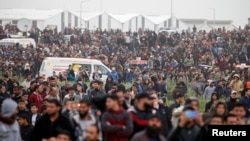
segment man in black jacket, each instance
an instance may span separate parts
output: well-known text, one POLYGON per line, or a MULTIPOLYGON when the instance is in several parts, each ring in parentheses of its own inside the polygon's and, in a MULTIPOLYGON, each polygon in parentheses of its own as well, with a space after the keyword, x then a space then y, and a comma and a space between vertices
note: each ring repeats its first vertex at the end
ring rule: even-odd
POLYGON ((44 139, 48 139, 52 137, 56 137, 59 131, 57 130, 64 130, 70 132, 72 140, 74 141, 75 140, 74 133, 74 129, 71 125, 70 121, 60 113, 61 107, 60 103, 59 101, 55 99, 52 99, 47 101, 47 114, 43 115, 37 122, 34 128, 32 135, 32 141, 41 141, 44 139))
POLYGON ((226 102, 228 110, 229 111, 231 111, 235 103, 237 103, 237 98, 238 100, 237 96, 237 92, 236 91, 232 91, 230 97, 230 99, 226 102))
POLYGON ((225 91, 224 81, 222 80, 220 80, 216 83, 218 83, 216 87, 215 91, 221 99, 221 97, 225 97, 226 96, 224 91, 225 91))
POLYGON ((103 113, 105 110, 106 93, 101 89, 101 86, 103 82, 99 80, 94 80, 93 82, 92 80, 93 89, 90 90, 90 92, 89 96, 91 104, 93 107, 93 109, 101 111, 103 113))
POLYGON ((159 105, 159 100, 157 94, 154 91, 151 95, 152 101, 153 106, 152 104, 153 110, 154 108, 161 119, 162 123, 162 128, 161 132, 164 137, 168 137, 167 136, 170 131, 172 127, 171 120, 169 116, 167 108, 164 105, 160 104, 159 105))

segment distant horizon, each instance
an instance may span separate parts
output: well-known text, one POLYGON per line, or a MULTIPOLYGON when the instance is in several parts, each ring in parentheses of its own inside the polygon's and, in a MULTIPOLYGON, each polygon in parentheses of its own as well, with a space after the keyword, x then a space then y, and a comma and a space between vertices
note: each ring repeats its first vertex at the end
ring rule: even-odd
MULTIPOLYGON (((135 13, 149 15, 171 15, 171 0, 83 0, 83 2, 80 0, 45 0, 41 1, 31 0, 10 0, 6 1, 0 0, 2 3, 0 6, 0 15, 1 13, 1 9, 56 9, 60 9, 72 11, 80 11, 80 3, 82 3, 82 11, 95 12, 120 13, 135 13)), ((233 21, 233 25, 237 27, 242 26, 242 27, 248 24, 248 18, 250 18, 250 7, 249 9, 250 1, 248 0, 237 0, 232 1, 226 0, 173 0, 173 16, 182 19, 206 19, 210 21, 214 20, 217 21, 233 21)))

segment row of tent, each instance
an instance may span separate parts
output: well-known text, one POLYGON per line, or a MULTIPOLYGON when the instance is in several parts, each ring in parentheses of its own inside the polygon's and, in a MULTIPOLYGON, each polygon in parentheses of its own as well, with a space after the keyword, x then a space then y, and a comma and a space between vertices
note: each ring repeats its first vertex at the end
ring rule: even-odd
MULTIPOLYGON (((134 19, 138 20, 139 18, 137 17, 140 17, 140 21, 137 23, 142 23, 142 19, 146 20, 150 22, 155 26, 157 26, 163 23, 167 27, 165 24, 166 22, 170 23, 171 16, 169 15, 149 15, 130 13, 120 13, 98 12, 76 11, 70 11, 58 9, 0 9, 0 24, 4 24, 4 21, 9 21, 18 20, 24 18, 33 21, 45 21, 42 23, 38 23, 40 26, 45 24, 50 25, 48 24, 53 25, 51 23, 55 24, 56 22, 57 27, 61 27, 62 29, 62 20, 65 25, 68 25, 69 21, 72 23, 72 26, 78 25, 79 26, 80 25, 75 23, 79 23, 80 19, 83 19, 80 21, 88 22, 102 15, 106 15, 117 21, 119 23, 124 24, 134 19), (68 19, 71 18, 70 20, 68 19)), ((232 25, 232 21, 214 21, 203 19, 191 19, 185 18, 172 17, 172 20, 176 22, 172 25, 186 24, 188 28, 189 27, 194 25, 194 23, 198 27, 205 28, 204 26, 208 26, 206 28, 210 30, 211 26, 222 26, 224 25, 229 26, 233 26, 229 28, 236 28, 232 25)))
POLYGON ((80 18, 82 18, 83 21, 87 21, 92 20, 92 19, 101 15, 106 14, 110 16, 116 20, 121 23, 124 23, 136 17, 141 16, 142 16, 149 20, 153 23, 155 24, 159 24, 169 19, 171 17, 168 15, 145 15, 129 13, 117 13, 97 12, 91 12, 81 11, 83 12, 77 11, 66 11, 59 9, 13 9, 0 9, 0 20, 7 19, 12 19, 12 20, 24 18, 31 20, 45 20, 50 18, 56 15, 60 14, 64 12, 68 12, 80 18))

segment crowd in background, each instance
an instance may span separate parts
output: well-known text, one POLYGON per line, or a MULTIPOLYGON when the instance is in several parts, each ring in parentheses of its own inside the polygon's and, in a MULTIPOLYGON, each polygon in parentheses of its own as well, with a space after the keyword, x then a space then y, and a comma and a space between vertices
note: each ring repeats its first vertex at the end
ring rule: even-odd
POLYGON ((180 33, 157 32, 139 29, 138 32, 115 30, 108 31, 99 29, 92 31, 86 30, 82 31, 76 28, 67 28, 61 33, 47 28, 42 31, 34 28, 28 35, 37 42, 37 46, 31 46, 23 47, 19 44, 9 47, 0 46, 0 67, 2 75, 0 90, 1 111, 0 118, 0 138, 4 141, 32 141, 76 141, 95 141, 99 140, 108 141, 166 141, 207 141, 206 125, 245 125, 250 124, 250 85, 249 81, 250 77, 249 63, 250 51, 250 26, 229 31, 224 28, 214 29, 210 31, 199 31, 195 26, 191 29, 184 30, 180 33), (39 70, 44 57, 68 57, 98 59, 112 69, 106 82, 96 79, 92 80, 86 72, 80 72, 73 80, 68 77, 73 71, 70 67, 66 75, 54 74, 45 79, 39 76, 39 70), (139 56, 141 60, 146 60, 147 64, 133 64, 130 60, 136 60, 139 56), (167 87, 168 82, 175 83, 175 89, 171 92, 167 87), (206 100, 205 108, 201 110, 200 99, 206 100), (174 101, 170 103, 166 103, 170 99, 174 101))

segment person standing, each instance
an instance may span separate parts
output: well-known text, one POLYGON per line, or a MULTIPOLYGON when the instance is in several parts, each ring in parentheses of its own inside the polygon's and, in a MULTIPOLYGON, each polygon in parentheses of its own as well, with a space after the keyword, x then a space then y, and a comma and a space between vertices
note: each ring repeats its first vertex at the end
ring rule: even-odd
POLYGON ((59 93, 58 92, 58 88, 54 86, 52 87, 51 87, 48 95, 47 96, 46 95, 44 99, 56 99, 60 101, 59 93))
POLYGON ((19 126, 18 122, 16 121, 17 113, 18 113, 17 108, 17 103, 14 101, 10 99, 5 99, 7 100, 4 100, 1 107, 0 122, 0 140, 3 141, 21 141, 21 138, 19 126))
POLYGON ((27 89, 30 88, 30 85, 32 78, 31 74, 27 74, 26 77, 26 78, 22 83, 21 85, 24 89, 25 91, 29 90, 27 89))
POLYGON ((118 82, 119 78, 119 76, 114 66, 112 69, 112 70, 109 75, 110 76, 112 77, 114 82, 118 82))
POLYGON ((215 91, 216 87, 214 86, 214 82, 211 82, 208 87, 205 88, 204 95, 204 99, 208 100, 212 97, 211 96, 215 91))
POLYGON ((32 104, 36 104, 38 106, 38 110, 39 114, 41 112, 41 108, 43 104, 43 102, 45 95, 43 92, 43 86, 41 85, 36 85, 35 87, 35 91, 31 94, 29 98, 29 102, 32 104))
POLYGON ((67 73, 67 77, 68 81, 72 82, 76 80, 75 71, 74 73, 73 66, 69 66, 69 72, 67 73))
POLYGON ((0 85, 0 103, 1 105, 2 101, 6 99, 12 97, 7 93, 6 88, 6 87, 2 85, 0 85))
POLYGON ((42 141, 72 141, 71 137, 70 132, 62 130, 60 130, 57 135, 57 137, 53 137, 49 139, 45 140, 42 141))
POLYGON ((102 74, 98 67, 96 67, 94 73, 93 71, 92 79, 95 80, 100 80, 102 78, 102 74))
POLYGON ((75 102, 75 103, 79 103, 81 99, 81 96, 76 94, 75 91, 74 87, 70 87, 72 88, 69 88, 69 94, 66 95, 63 100, 63 104, 65 104, 65 102, 69 100, 75 102))
POLYGON ((230 97, 228 101, 226 101, 226 104, 229 112, 230 111, 233 109, 234 104, 238 102, 237 92, 236 91, 232 91, 230 97))
POLYGON ((41 116, 42 115, 38 113, 38 108, 36 104, 31 104, 31 108, 30 109, 31 113, 30 117, 30 121, 33 126, 35 126, 36 123, 41 116))
POLYGON ((233 76, 233 80, 231 81, 229 85, 231 88, 233 90, 237 92, 239 98, 241 95, 242 90, 243 92, 243 83, 240 79, 240 76, 238 74, 234 74, 233 76))
POLYGON ((100 131, 97 125, 93 124, 93 125, 88 126, 85 132, 86 132, 86 136, 84 140, 85 141, 101 141, 99 140, 100 132, 100 131))
POLYGON ((44 139, 48 139, 52 137, 56 137, 59 131, 57 130, 64 130, 70 132, 72 140, 74 140, 74 129, 71 124, 69 120, 60 113, 61 109, 61 105, 59 101, 55 99, 51 99, 47 101, 47 107, 46 114, 41 117, 37 122, 34 128, 32 135, 32 141, 41 141, 44 139))
POLYGON ((97 122, 96 118, 90 113, 91 107, 90 102, 88 100, 84 100, 84 99, 80 101, 80 105, 78 110, 78 114, 74 116, 73 115, 73 120, 76 125, 76 127, 75 125, 77 131, 76 131, 78 139, 80 141, 86 137, 85 130, 86 132, 87 127, 93 124, 96 124, 97 122))
POLYGON ((18 104, 18 109, 17 107, 18 111, 18 116, 24 114, 28 115, 29 117, 31 114, 31 113, 27 107, 24 101, 23 100, 19 100, 17 104, 18 104))
POLYGON ((168 113, 168 109, 163 105, 159 103, 159 100, 157 95, 154 91, 151 95, 152 99, 153 99, 152 102, 153 106, 152 106, 156 111, 161 120, 161 125, 162 125, 161 129, 161 133, 164 137, 168 137, 167 136, 172 127, 171 119, 170 118, 168 113))
POLYGON ((108 95, 106 99, 106 106, 107 110, 103 115, 101 121, 102 128, 104 133, 104 141, 116 141, 118 138, 119 140, 120 141, 129 141, 129 137, 133 131, 133 123, 131 118, 128 112, 123 109, 124 108, 119 105, 118 97, 115 95, 108 95))
POLYGON ((159 114, 155 114, 153 115, 149 118, 148 125, 145 130, 142 131, 135 134, 131 140, 132 141, 166 141, 166 139, 161 133, 162 127, 163 127, 162 123, 161 116, 157 115, 159 114))
POLYGON ((250 116, 250 88, 248 88, 245 92, 245 96, 241 97, 240 102, 243 103, 244 107, 245 105, 246 112, 246 116, 245 114, 246 118, 249 118, 250 116))
POLYGON ((180 116, 180 120, 176 128, 173 128, 171 132, 169 133, 168 140, 171 141, 200 141, 202 140, 202 136, 201 127, 202 129, 204 125, 203 120, 201 114, 196 111, 194 107, 190 104, 186 104, 183 109, 180 116), (197 112, 197 115, 195 116, 188 116, 187 112, 197 112))
POLYGON ((174 102, 175 103, 172 103, 169 107, 168 113, 169 112, 168 114, 171 119, 173 119, 172 115, 174 110, 178 108, 185 102, 185 98, 184 94, 178 93, 176 96, 176 98, 174 102))
POLYGON ((145 129, 148 124, 148 120, 151 115, 157 112, 153 110, 152 109, 151 102, 151 98, 149 94, 147 93, 140 93, 135 97, 136 99, 135 106, 128 109, 129 112, 132 118, 134 126, 133 131, 133 135, 132 133, 131 137, 136 133, 141 131, 145 129))
POLYGON ((29 116, 25 114, 21 114, 20 116, 19 114, 18 120, 20 127, 21 137, 23 141, 31 141, 31 134, 33 130, 33 126, 29 124, 29 116))
POLYGON ((103 113, 105 110, 105 106, 106 94, 102 89, 102 81, 97 80, 93 80, 95 81, 92 81, 92 86, 94 87, 90 90, 89 95, 90 100, 92 107, 92 112, 94 112, 96 114, 97 111, 99 111, 103 113))
POLYGON ((22 99, 22 93, 23 95, 22 88, 21 86, 15 86, 13 89, 13 93, 12 98, 17 104, 18 102, 18 101, 22 99))

